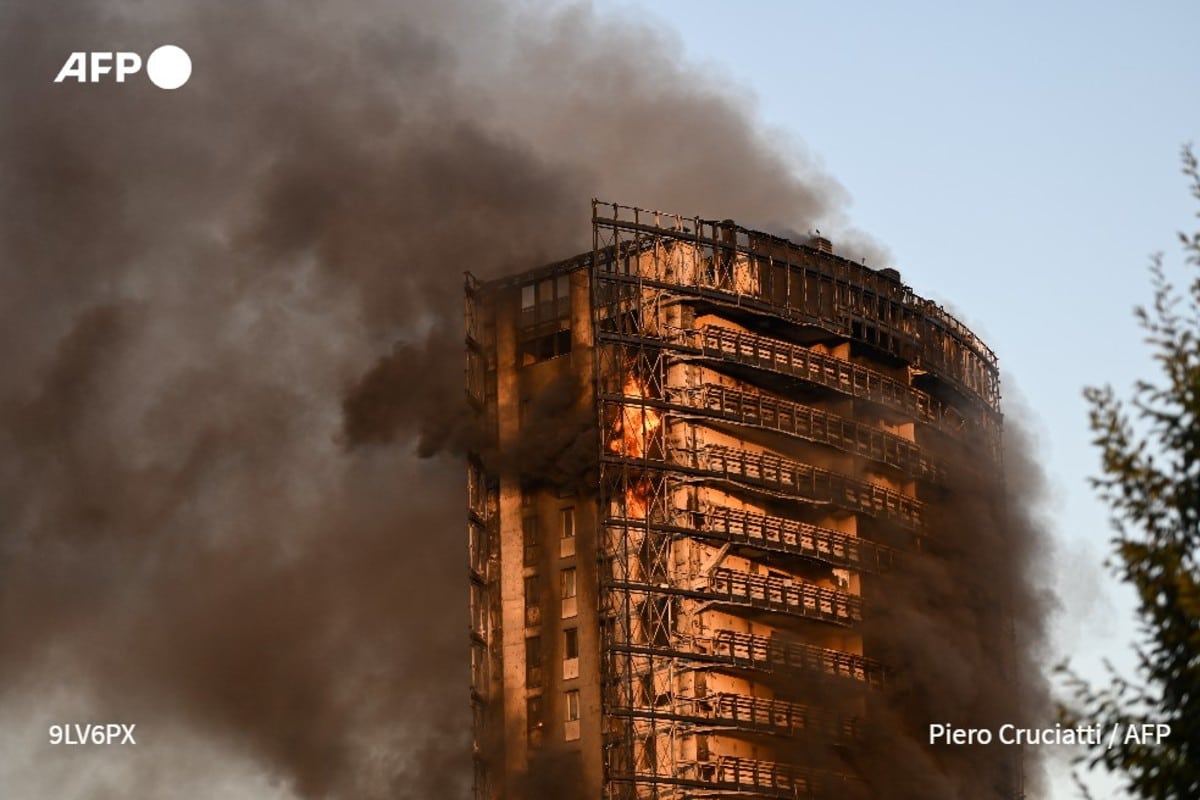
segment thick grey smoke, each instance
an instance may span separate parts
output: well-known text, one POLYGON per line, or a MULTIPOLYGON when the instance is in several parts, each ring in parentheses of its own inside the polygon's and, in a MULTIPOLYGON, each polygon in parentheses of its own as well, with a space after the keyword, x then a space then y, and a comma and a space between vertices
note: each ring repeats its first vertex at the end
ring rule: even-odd
MULTIPOLYGON (((930 453, 948 467, 944 496, 929 496, 931 532, 922 557, 904 557, 896 569, 883 575, 875 595, 863 597, 871 612, 863 630, 874 654, 892 668, 892 680, 868 724, 865 769, 874 797, 943 800, 1010 797, 1021 750, 995 742, 990 746, 927 746, 929 723, 988 729, 994 734, 1006 723, 1025 728, 1053 725, 1053 710, 1041 672, 1046 618, 1054 599, 1038 589, 1049 554, 1040 509, 1045 505, 1046 482, 1020 419, 1011 417, 1005 423, 1003 465, 993 468, 980 458, 979 443, 960 449, 949 442, 930 453)), ((1040 797, 1044 776, 1038 751, 1025 752, 1025 796, 1040 797)))
POLYGON ((588 245, 588 200, 592 195, 776 228, 838 227, 842 192, 830 179, 758 138, 747 102, 681 63, 671 37, 579 7, 468 2, 21 2, 2 0, 0 8, 0 562, 0 787, 18 798, 464 797, 468 783, 462 466, 452 458, 429 458, 457 440, 461 272, 488 276, 562 257, 588 245), (74 50, 149 50, 177 43, 193 56, 193 79, 177 92, 161 92, 139 76, 125 84, 52 84, 67 55, 74 50), (137 722, 138 748, 52 748, 46 742, 49 723, 137 722))
MULTIPOLYGON (((461 420, 461 272, 488 277, 567 256, 589 246, 588 198, 596 196, 778 230, 838 229, 845 195, 832 180, 757 136, 750 102, 685 65, 671 36, 576 5, 459 2, 0 2, 0 452, 0 788, 17 798, 464 798, 469 784, 463 470, 456 453, 472 436, 461 420), (190 51, 195 73, 183 90, 163 93, 138 77, 127 84, 53 85, 52 78, 72 50, 149 50, 169 41, 190 51), (51 748, 45 729, 54 722, 137 722, 138 748, 51 748)), ((1040 603, 1020 586, 1038 535, 1024 525, 986 528, 948 561, 958 569, 894 588, 912 595, 891 617, 891 655, 917 677, 894 729, 909 731, 919 714, 965 707, 992 715, 1003 692, 982 696, 975 686, 1005 687, 1005 670, 978 673, 1006 649, 983 635, 955 641, 947 625, 1002 626, 1000 600, 1016 615, 1019 636, 1039 631, 1040 603), (954 582, 963 576, 1017 586, 1011 599, 954 582), (947 599, 977 603, 947 617, 947 599)), ((584 473, 591 447, 579 447, 590 420, 564 419, 573 386, 553 386, 537 411, 563 421, 512 458, 549 475, 584 473)), ((908 796, 973 797, 972 762, 937 764, 900 746, 876 761, 883 785, 908 796)), ((879 248, 866 243, 857 254, 883 264, 879 248)))

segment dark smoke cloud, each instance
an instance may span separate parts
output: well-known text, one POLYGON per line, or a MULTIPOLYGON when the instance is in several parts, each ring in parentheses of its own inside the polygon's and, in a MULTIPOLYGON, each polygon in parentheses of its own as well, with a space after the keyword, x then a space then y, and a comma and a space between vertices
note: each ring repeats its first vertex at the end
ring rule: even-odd
MULTIPOLYGON (((1019 750, 996 743, 990 746, 926 746, 931 722, 997 732, 1005 723, 1027 728, 1053 726, 1053 706, 1040 668, 1047 660, 1044 624, 1055 600, 1037 588, 1050 555, 1040 510, 1046 502, 1046 482, 1019 415, 1005 419, 1003 467, 981 468, 977 449, 945 445, 931 453, 948 467, 944 497, 930 497, 932 535, 921 558, 908 558, 880 580, 863 632, 875 654, 894 671, 883 707, 876 708, 868 726, 867 773, 876 797, 918 797, 940 800, 967 798, 1006 798, 1004 764, 1015 765, 1019 750)), ((1027 796, 1040 796, 1044 781, 1040 753, 1027 752, 1024 777, 1027 796)))
MULTIPOLYGON (((0 469, 0 788, 12 797, 465 798, 469 785, 463 468, 457 457, 475 436, 462 417, 461 273, 490 277, 565 257, 590 246, 588 198, 595 196, 779 230, 842 228, 843 190, 798 154, 777 151, 754 130, 752 102, 685 65, 671 36, 579 6, 455 2, 0 2, 0 469), (167 41, 187 48, 196 68, 186 88, 168 94, 137 78, 125 86, 51 84, 71 50, 149 50, 167 41), (69 721, 137 722, 137 750, 67 751, 45 745, 48 724, 69 721)), ((512 457, 544 478, 585 474, 594 443, 567 403, 576 386, 549 386, 534 412, 556 422, 512 457)), ((933 644, 942 621, 916 597, 911 648, 933 644)), ((970 683, 951 660, 935 677, 954 689, 970 683)), ((866 241, 848 253, 883 265, 883 251, 866 241)), ((1018 606, 1018 621, 1033 624, 1037 604, 1018 606)))
MULTIPOLYGON (((491 276, 564 257, 588 246, 588 199, 594 195, 765 226, 837 227, 842 191, 796 156, 775 151, 754 132, 747 102, 683 64, 671 37, 579 7, 452 2, 7 2, 0 2, 0 357, 0 786, 12 797, 301 797, 305 798, 464 797, 468 782, 462 466, 453 458, 419 458, 461 447, 459 317, 462 271, 491 276), (171 94, 138 77, 127 84, 53 85, 52 80, 71 50, 149 50, 168 41, 185 47, 195 63, 191 82, 171 94), (67 752, 46 746, 46 727, 55 721, 136 721, 139 749, 67 752)), ((548 473, 578 463, 570 437, 540 448, 548 473)))
POLYGON ((449 447, 458 452, 471 452, 484 443, 481 433, 470 430, 474 415, 459 400, 463 387, 463 375, 446 370, 446 362, 460 345, 460 337, 440 326, 417 341, 400 341, 394 345, 391 352, 381 357, 346 392, 342 406, 346 444, 351 447, 375 444, 391 444, 399 436, 417 434, 416 454, 426 459, 449 447))

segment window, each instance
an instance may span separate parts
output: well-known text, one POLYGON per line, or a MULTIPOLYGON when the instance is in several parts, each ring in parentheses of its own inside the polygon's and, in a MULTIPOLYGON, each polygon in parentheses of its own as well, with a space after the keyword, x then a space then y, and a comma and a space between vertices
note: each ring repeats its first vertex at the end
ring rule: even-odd
POLYGON ((527 688, 539 688, 542 684, 542 652, 540 636, 526 638, 526 682, 527 688))
POLYGON ((541 585, 538 576, 525 577, 524 585, 525 591, 526 625, 531 626, 541 624, 541 585))
POLYGON ((570 353, 572 346, 570 329, 565 329, 522 340, 519 345, 519 358, 521 366, 526 366, 570 353))
POLYGON ((519 349, 519 362, 522 367, 567 354, 571 352, 570 311, 570 275, 563 274, 521 287, 521 301, 519 349))
POLYGON ((530 636, 526 641, 526 666, 531 667, 541 667, 541 636, 530 636))
POLYGON ((540 605, 540 583, 536 575, 525 578, 525 595, 527 607, 540 605))
POLYGON ((469 536, 469 549, 471 569, 481 576, 486 575, 487 554, 487 539, 485 529, 481 526, 471 522, 468 526, 469 536))
POLYGON ((537 298, 538 314, 539 318, 543 318, 552 317, 554 313, 555 291, 555 283, 553 279, 547 279, 537 283, 537 298))
POLYGON ((470 603, 471 633, 482 639, 486 638, 487 632, 486 628, 487 616, 486 600, 483 587, 473 581, 470 585, 470 603))
POLYGON ((564 659, 575 659, 579 657, 578 630, 575 628, 571 628, 564 631, 564 659))
POLYGON ((526 326, 548 322, 569 317, 570 311, 570 275, 564 274, 521 286, 521 325, 526 326))
POLYGON ((576 741, 580 739, 581 734, 579 690, 572 690, 565 693, 565 716, 563 734, 565 741, 576 741))
POLYGON ((482 519, 486 514, 486 493, 485 476, 481 467, 474 462, 468 462, 468 502, 470 510, 482 519))
POLYGON ((561 617, 565 619, 577 616, 577 602, 576 598, 577 588, 576 569, 572 567, 561 571, 561 617))
POLYGON ((527 698, 527 725, 530 732, 541 729, 543 724, 542 713, 542 699, 539 695, 527 698))
POLYGON ((563 680, 579 678, 579 647, 578 632, 576 628, 571 628, 564 631, 562 674, 563 680))
POLYGON ((575 555, 576 550, 575 545, 575 523, 574 508, 566 508, 561 510, 560 523, 560 557, 567 557, 575 555))
POLYGON ((471 688, 478 692, 485 692, 487 687, 486 674, 486 649, 484 644, 473 642, 470 649, 471 688))
POLYGON ((524 548, 524 566, 536 566, 539 557, 537 517, 533 516, 525 516, 522 520, 522 524, 524 548))

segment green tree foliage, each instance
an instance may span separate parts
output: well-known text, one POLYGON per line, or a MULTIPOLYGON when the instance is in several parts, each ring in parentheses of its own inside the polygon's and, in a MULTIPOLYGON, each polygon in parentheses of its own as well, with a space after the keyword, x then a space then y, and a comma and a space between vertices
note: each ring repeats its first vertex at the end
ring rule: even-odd
MULTIPOLYGON (((1134 311, 1156 362, 1156 381, 1138 381, 1128 402, 1117 398, 1111 387, 1085 389, 1095 445, 1101 450, 1102 471, 1090 482, 1110 509, 1116 534, 1110 567, 1136 591, 1141 634, 1135 678, 1125 680, 1110 667, 1109 684, 1096 688, 1064 667, 1072 699, 1063 716, 1086 723, 1104 722, 1106 732, 1146 723, 1170 724, 1171 734, 1165 741, 1125 742, 1123 735, 1111 749, 1098 748, 1082 757, 1092 768, 1101 764, 1120 776, 1134 797, 1179 800, 1200 799, 1200 234, 1179 234, 1192 279, 1183 290, 1169 282, 1160 255, 1151 264, 1154 306, 1134 311)), ((1182 155, 1192 194, 1200 201, 1200 171, 1194 151, 1187 146, 1182 155)))

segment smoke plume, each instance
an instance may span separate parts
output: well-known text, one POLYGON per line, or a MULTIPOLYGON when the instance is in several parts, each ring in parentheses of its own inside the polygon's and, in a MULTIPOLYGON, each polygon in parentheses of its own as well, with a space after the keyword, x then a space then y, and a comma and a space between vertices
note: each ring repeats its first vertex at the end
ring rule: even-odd
MULTIPOLYGON (((842 189, 794 154, 775 151, 755 132, 752 103, 687 66, 672 36, 577 5, 418 0, 414 2, 23 2, 0 0, 0 356, 0 783, 9 797, 465 798, 469 784, 463 467, 456 456, 472 434, 462 424, 461 287, 464 270, 486 278, 561 258, 589 247, 589 198, 596 196, 776 229, 844 228, 842 189), (130 50, 144 55, 165 42, 186 48, 195 68, 187 86, 165 93, 137 75, 123 84, 51 82, 72 50, 130 50), (137 748, 53 748, 46 727, 68 722, 136 722, 137 748)), ((546 469, 577 462, 566 442, 547 443, 546 469)), ((882 264, 879 247, 865 242, 857 253, 882 264)))
MULTIPOLYGON (((1008 418, 1003 434, 1003 468, 981 467, 978 445, 963 449, 946 444, 930 453, 948 467, 943 496, 928 497, 931 533, 921 556, 901 556, 897 568, 882 575, 871 596, 865 595, 864 636, 873 654, 889 665, 891 680, 866 724, 867 740, 862 766, 875 797, 920 797, 935 800, 1012 797, 1017 785, 1021 750, 997 741, 1001 726, 1045 727, 1053 724, 1053 713, 1039 665, 1044 658, 1045 619, 1054 599, 1037 588, 1043 564, 1048 557, 1044 525, 1038 515, 1045 502, 1045 481, 1019 419, 1008 418), (986 729, 994 735, 991 745, 928 746, 929 724, 949 724, 962 729, 986 729)), ((1039 752, 1025 751, 1024 786, 1027 796, 1038 797, 1044 780, 1039 752)))

